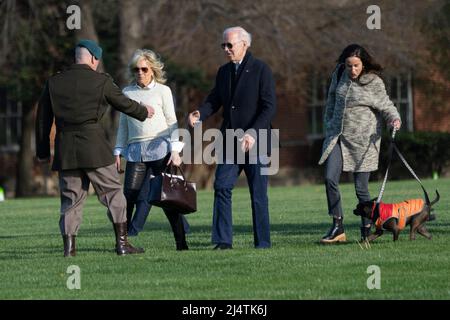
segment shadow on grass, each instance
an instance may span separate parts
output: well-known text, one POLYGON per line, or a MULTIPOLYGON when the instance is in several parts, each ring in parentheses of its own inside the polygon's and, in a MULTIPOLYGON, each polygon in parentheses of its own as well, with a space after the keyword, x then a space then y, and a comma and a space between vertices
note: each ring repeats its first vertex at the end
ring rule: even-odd
MULTIPOLYGON (((1 250, 0 260, 19 259, 27 258, 31 259, 40 256, 40 254, 49 254, 62 253, 63 247, 60 233, 40 233, 1 235, 0 240, 4 240, 5 244, 1 246, 7 250, 1 250), (39 242, 31 241, 29 246, 23 245, 24 250, 20 252, 9 250, 7 248, 8 241, 15 241, 21 239, 40 239, 39 242), (48 244, 61 240, 61 244, 57 246, 48 244), (47 239, 47 245, 42 246, 43 239, 47 239)), ((300 243, 308 243, 314 246, 324 246, 318 242, 323 235, 327 232, 331 224, 326 222, 321 223, 280 223, 271 225, 271 231, 272 237, 301 237, 300 243)), ((77 252, 82 253, 94 252, 99 253, 114 253, 114 232, 111 224, 105 222, 104 226, 81 226, 78 239, 88 238, 98 238, 99 247, 77 247, 77 252), (99 246, 107 241, 111 241, 111 248, 106 249, 99 246)), ((211 226, 208 224, 190 226, 190 238, 188 235, 188 243, 191 251, 209 249, 213 246, 210 241, 211 226), (207 233, 207 240, 202 240, 194 237, 200 235, 203 239, 207 233)), ((149 221, 140 235, 142 237, 129 237, 132 244, 137 238, 140 242, 148 240, 147 236, 154 232, 159 232, 163 231, 172 234, 170 227, 168 222, 153 222, 149 221)), ((450 223, 434 223, 433 221, 427 224, 428 229, 433 236, 446 234, 450 223)), ((233 227, 233 234, 236 236, 243 235, 252 238, 253 234, 253 230, 251 225, 240 224, 233 227)), ((359 222, 353 222, 345 224, 346 233, 355 233, 359 234, 359 222)), ((409 233, 409 227, 401 233, 402 238, 408 237, 409 233)), ((382 237, 391 240, 392 236, 389 232, 382 237)), ((340 245, 355 244, 355 241, 350 240, 340 245)))
MULTIPOLYGON (((43 258, 43 255, 53 255, 51 256, 60 255, 62 259, 64 257, 63 255, 64 251, 62 243, 60 247, 48 246, 44 248, 26 248, 29 250, 23 251, 11 251, 5 250, 1 252, 0 261, 12 260, 14 259, 19 260, 28 259, 43 258)), ((79 246, 76 250, 77 254, 89 253, 96 252, 94 253, 116 254, 113 248, 109 249, 88 247, 79 248, 79 246)))
MULTIPOLYGON (((271 233, 274 233, 284 235, 299 235, 308 234, 312 235, 326 233, 332 224, 328 223, 311 223, 297 224, 287 223, 285 224, 271 224, 271 233)), ((144 234, 149 232, 162 230, 171 232, 169 223, 152 222, 146 224, 143 231, 139 234, 144 234)), ((101 227, 92 227, 80 228, 80 233, 87 233, 82 236, 98 236, 98 234, 104 234, 112 231, 112 229, 107 226, 101 227)), ((194 234, 211 233, 211 225, 190 225, 190 234, 194 234)), ((233 235, 245 234, 253 232, 252 225, 233 225, 233 235)), ((359 223, 349 223, 344 226, 349 229, 359 229, 359 223)))
MULTIPOLYGON (((308 235, 317 236, 325 234, 332 224, 323 222, 325 223, 312 223, 294 224, 290 223, 282 224, 271 224, 271 235, 308 235)), ((105 226, 95 227, 85 226, 81 225, 79 235, 84 238, 88 238, 107 237, 111 236, 114 238, 114 229, 107 224, 105 226)), ((58 238, 62 236, 58 233, 41 233, 1 235, 0 240, 10 240, 28 238, 45 238, 43 237, 58 238)), ((144 235, 153 231, 165 231, 172 233, 169 223, 152 222, 148 222, 140 233, 140 235, 144 235)), ((426 225, 432 234, 447 234, 446 228, 450 226, 450 223, 436 223, 430 222, 426 225)), ((189 234, 193 235, 198 234, 211 233, 211 225, 191 225, 189 234)), ((253 230, 251 225, 235 225, 233 228, 233 235, 253 234, 253 230)), ((359 231, 360 224, 356 222, 352 222, 344 225, 347 232, 359 231)), ((409 227, 408 227, 401 233, 409 233, 409 227)), ((129 239, 137 239, 133 236, 129 236, 129 239)))

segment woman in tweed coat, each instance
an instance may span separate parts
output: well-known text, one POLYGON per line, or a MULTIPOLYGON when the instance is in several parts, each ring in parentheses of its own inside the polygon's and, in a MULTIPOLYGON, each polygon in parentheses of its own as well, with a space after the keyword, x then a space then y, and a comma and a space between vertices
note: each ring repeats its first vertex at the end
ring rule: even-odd
MULTIPOLYGON (((387 95, 384 83, 379 74, 382 69, 373 59, 364 48, 356 44, 352 44, 345 48, 338 59, 338 64, 333 73, 326 104, 325 119, 326 136, 323 145, 323 149, 319 164, 325 163, 325 182, 329 215, 333 217, 333 224, 328 233, 322 238, 321 243, 345 242, 346 238, 343 226, 343 216, 339 186, 339 181, 342 171, 353 172, 356 194, 359 202, 370 200, 368 188, 368 183, 371 171, 377 171, 380 146, 382 125, 381 117, 391 126, 399 130, 401 123, 399 113, 387 95)), ((367 219, 362 221, 361 235, 364 240, 370 231, 371 222, 367 219)))

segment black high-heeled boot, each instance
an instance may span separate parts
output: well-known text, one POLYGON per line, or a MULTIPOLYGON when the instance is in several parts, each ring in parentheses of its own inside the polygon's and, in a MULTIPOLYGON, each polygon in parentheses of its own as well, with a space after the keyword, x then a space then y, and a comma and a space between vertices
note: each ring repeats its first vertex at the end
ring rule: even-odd
POLYGON ((130 231, 131 223, 133 217, 133 213, 136 205, 137 199, 139 192, 139 190, 133 190, 125 188, 124 190, 124 194, 126 199, 127 205, 127 209, 126 213, 127 219, 127 232, 129 232, 130 231))
POLYGON ((333 218, 333 224, 327 234, 322 238, 320 242, 326 244, 344 242, 346 241, 346 236, 344 231, 343 222, 343 217, 339 218, 333 218))
POLYGON ((186 241, 186 237, 182 218, 182 215, 165 210, 166 217, 167 217, 171 226, 174 236, 176 244, 176 250, 178 251, 187 250, 189 249, 186 241))

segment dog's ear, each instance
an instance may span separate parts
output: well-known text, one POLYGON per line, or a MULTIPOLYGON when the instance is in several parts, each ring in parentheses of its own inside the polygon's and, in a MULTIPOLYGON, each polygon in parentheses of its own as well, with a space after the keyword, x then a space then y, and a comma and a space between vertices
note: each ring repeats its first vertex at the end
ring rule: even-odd
POLYGON ((370 214, 372 212, 372 208, 368 207, 370 206, 366 206, 364 207, 364 211, 366 214, 370 214))
POLYGON ((363 208, 364 214, 365 217, 369 217, 371 216, 373 203, 371 200, 370 202, 366 202, 363 204, 365 204, 363 208))
POLYGON ((357 207, 353 210, 353 214, 359 216, 360 214, 361 208, 361 204, 359 203, 355 206, 357 207))

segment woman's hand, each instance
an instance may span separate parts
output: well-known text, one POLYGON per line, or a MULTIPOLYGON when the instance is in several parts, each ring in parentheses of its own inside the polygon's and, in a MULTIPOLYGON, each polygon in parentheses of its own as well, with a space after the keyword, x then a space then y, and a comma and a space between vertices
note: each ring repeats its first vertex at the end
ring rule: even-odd
POLYGON ((122 173, 124 172, 121 168, 121 162, 120 155, 116 155, 115 158, 115 165, 118 173, 122 173))
POLYGON ((396 119, 391 122, 391 126, 396 130, 399 130, 401 126, 401 122, 400 119, 396 119))
POLYGON ((172 164, 171 163, 175 166, 178 167, 182 164, 182 160, 178 152, 172 150, 170 158, 167 164, 168 165, 172 164))

